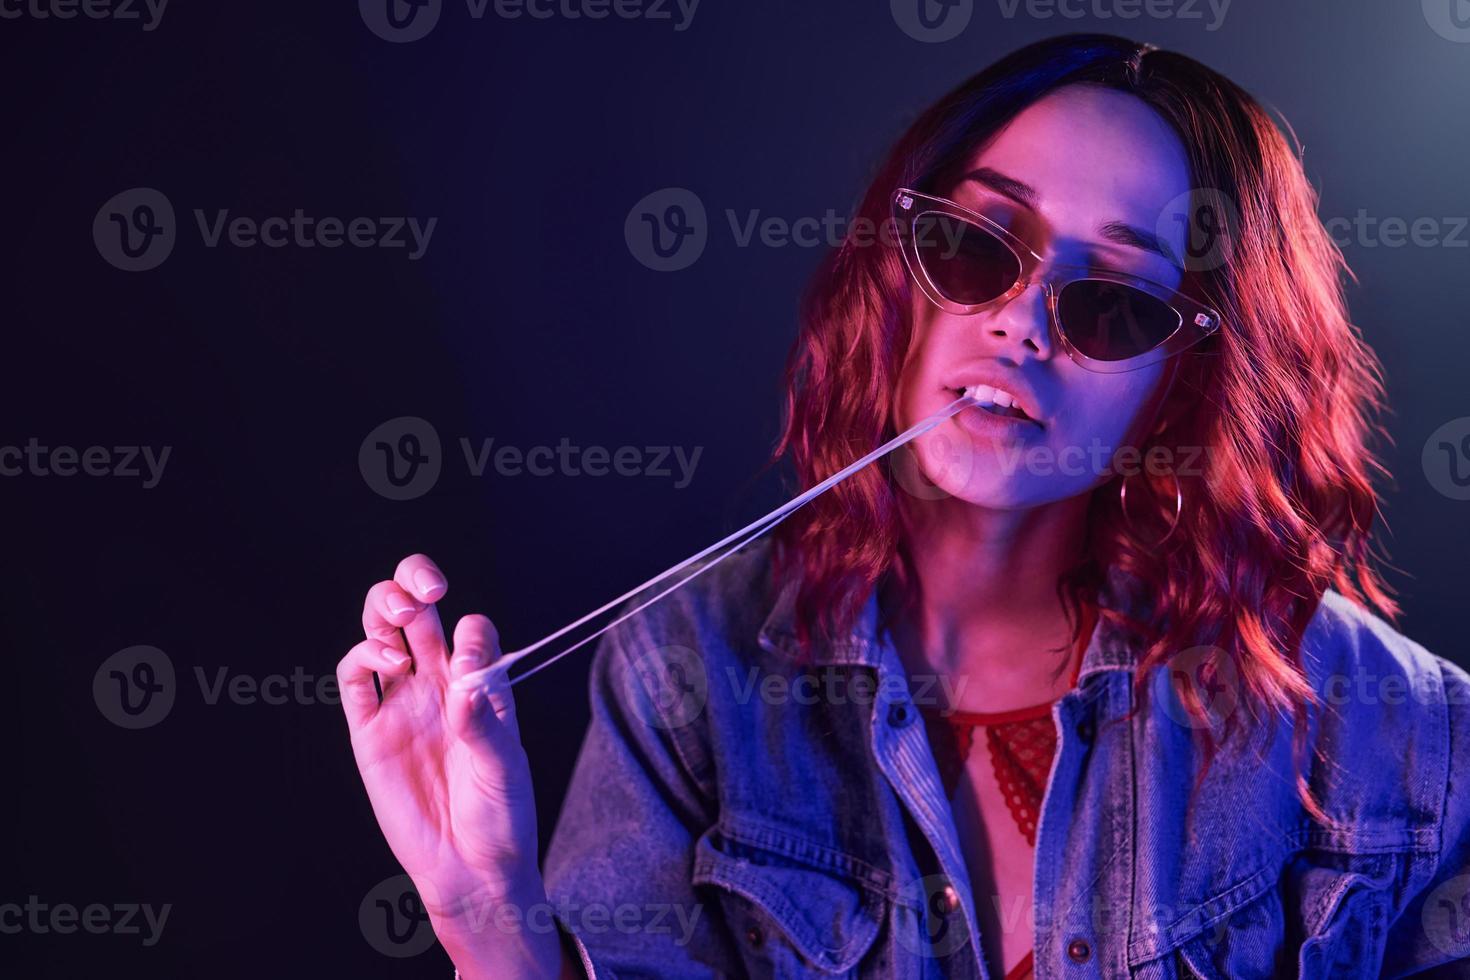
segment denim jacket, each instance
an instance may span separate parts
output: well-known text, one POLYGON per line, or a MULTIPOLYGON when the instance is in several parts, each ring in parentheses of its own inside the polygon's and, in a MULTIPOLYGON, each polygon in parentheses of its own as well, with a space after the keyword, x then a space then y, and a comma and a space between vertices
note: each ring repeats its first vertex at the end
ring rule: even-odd
MULTIPOLYGON (((594 977, 921 978, 988 976, 970 882, 948 800, 917 708, 925 696, 877 625, 877 598, 871 595, 850 636, 797 661, 793 624, 794 586, 773 589, 766 546, 751 547, 605 636, 591 666, 592 719, 544 866, 548 897, 594 977)), ((1435 968, 1434 977, 1470 974, 1470 677, 1331 591, 1309 625, 1303 648, 1310 681, 1323 702, 1310 727, 1307 779, 1330 822, 1314 822, 1298 797, 1288 722, 1273 737, 1218 753, 1200 782, 1200 745, 1164 671, 1151 678, 1146 706, 1129 718, 1139 640, 1101 618, 1084 652, 1077 685, 1052 707, 1059 738, 1035 837, 1034 944, 1036 978, 1396 977, 1435 968)), ((1115 573, 1102 604, 1137 612, 1139 599, 1115 573)))

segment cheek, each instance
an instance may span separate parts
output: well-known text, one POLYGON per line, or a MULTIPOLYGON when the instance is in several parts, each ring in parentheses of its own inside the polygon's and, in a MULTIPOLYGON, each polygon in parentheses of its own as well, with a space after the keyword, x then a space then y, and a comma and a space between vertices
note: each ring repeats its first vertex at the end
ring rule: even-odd
POLYGON ((911 311, 910 317, 911 327, 901 375, 906 378, 913 378, 931 369, 936 358, 935 344, 943 332, 937 327, 935 314, 943 312, 936 310, 927 304, 921 308, 916 308, 911 311))
POLYGON ((1113 449, 1122 444, 1142 412, 1149 403, 1162 374, 1162 367, 1156 365, 1142 370, 1114 375, 1099 374, 1078 368, 1067 372, 1065 409, 1053 430, 1051 441, 1063 445, 1090 446, 1094 441, 1113 449))
POLYGON ((937 384, 937 368, 943 361, 942 352, 935 351, 933 342, 937 335, 933 325, 934 308, 926 303, 924 308, 914 310, 910 339, 898 376, 895 394, 896 423, 901 431, 919 420, 926 401, 923 393, 937 384))

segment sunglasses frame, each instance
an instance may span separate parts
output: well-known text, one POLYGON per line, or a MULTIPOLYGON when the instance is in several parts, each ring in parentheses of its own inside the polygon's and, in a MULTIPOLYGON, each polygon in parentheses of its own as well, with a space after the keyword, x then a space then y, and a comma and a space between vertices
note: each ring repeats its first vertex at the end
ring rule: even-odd
POLYGON ((1005 304, 1038 281, 1046 292, 1050 333, 1071 360, 1091 372, 1113 374, 1136 370, 1168 359, 1218 332, 1223 322, 1219 312, 1180 291, 1148 279, 1097 267, 1051 264, 1041 276, 1036 273, 1048 262, 1019 238, 994 221, 953 201, 901 187, 893 194, 892 211, 906 267, 915 283, 933 304, 952 315, 970 315, 1005 304), (1165 339, 1149 350, 1122 360, 1098 360, 1081 353, 1068 337, 1058 309, 1059 295, 1067 286, 1080 281, 1102 281, 1133 287, 1166 304, 1180 321, 1165 339), (919 254, 915 226, 921 216, 935 212, 973 224, 997 238, 1017 259, 1019 271, 1016 282, 1000 296, 980 304, 962 304, 947 298, 931 280, 919 254))

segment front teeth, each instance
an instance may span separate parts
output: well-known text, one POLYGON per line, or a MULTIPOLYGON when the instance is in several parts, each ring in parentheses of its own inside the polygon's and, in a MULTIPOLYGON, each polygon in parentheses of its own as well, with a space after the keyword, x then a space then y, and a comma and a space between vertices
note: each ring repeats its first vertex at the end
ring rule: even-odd
POLYGON ((982 384, 977 384, 963 389, 966 395, 981 404, 1004 408, 1013 406, 1016 400, 1011 393, 982 384))
POLYGON ((971 398, 983 404, 994 404, 996 390, 990 386, 981 384, 967 387, 964 392, 971 398))

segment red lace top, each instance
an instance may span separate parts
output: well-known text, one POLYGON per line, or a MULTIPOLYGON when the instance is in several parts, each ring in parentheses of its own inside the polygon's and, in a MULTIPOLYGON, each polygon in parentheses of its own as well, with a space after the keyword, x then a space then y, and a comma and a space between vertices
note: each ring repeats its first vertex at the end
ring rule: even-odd
MULTIPOLYGON (((986 713, 957 711, 946 714, 931 709, 924 712, 932 750, 947 794, 952 798, 978 735, 984 743, 1007 807, 1025 839, 1034 849, 1041 806, 1057 743, 1057 733, 1051 714, 1052 701, 1004 712, 986 713)), ((1082 655, 1096 621, 1096 610, 1084 605, 1074 668, 1068 687, 1076 686, 1082 655)), ((1028 953, 1006 976, 1005 980, 1028 980, 1034 976, 1034 953, 1028 953)))

